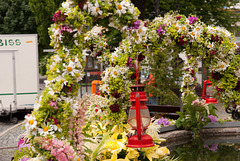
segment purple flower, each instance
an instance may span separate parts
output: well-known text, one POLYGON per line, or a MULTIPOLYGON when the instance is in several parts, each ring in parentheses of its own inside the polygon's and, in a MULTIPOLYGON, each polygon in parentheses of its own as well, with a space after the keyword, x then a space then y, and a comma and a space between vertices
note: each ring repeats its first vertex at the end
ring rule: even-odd
POLYGON ((131 67, 135 68, 135 64, 133 62, 131 57, 128 57, 127 64, 125 65, 131 67))
POLYGON ((213 144, 211 148, 209 149, 212 151, 216 151, 218 148, 218 144, 213 144))
POLYGON ((165 118, 161 117, 157 122, 158 125, 161 125, 166 126, 170 124, 167 118, 165 118))
POLYGON ((159 35, 160 35, 160 33, 162 29, 161 25, 157 30, 159 35))
POLYGON ((26 161, 30 159, 31 158, 24 158, 26 157, 23 158, 19 161, 26 161))
POLYGON ((209 115, 208 118, 209 118, 211 122, 217 122, 217 117, 212 115, 209 115))
POLYGON ((190 24, 191 24, 196 21, 197 21, 197 17, 190 17, 189 19, 188 17, 189 23, 190 24))
POLYGON ((157 29, 158 35, 163 34, 166 32, 166 31, 167 30, 162 28, 165 27, 165 24, 161 25, 163 26, 159 25, 159 28, 157 29))
POLYGON ((29 149, 31 145, 30 146, 30 142, 29 144, 20 144, 18 148, 19 149, 27 147, 29 149))
POLYGON ((135 21, 134 24, 133 29, 138 29, 141 23, 141 21, 139 20, 135 21))

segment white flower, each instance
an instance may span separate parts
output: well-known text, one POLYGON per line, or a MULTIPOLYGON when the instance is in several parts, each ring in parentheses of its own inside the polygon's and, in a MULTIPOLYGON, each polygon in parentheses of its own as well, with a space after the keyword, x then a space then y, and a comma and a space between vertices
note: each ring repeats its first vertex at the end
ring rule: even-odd
POLYGON ((111 58, 111 62, 115 62, 118 56, 118 50, 119 52, 118 48, 114 48, 117 49, 112 53, 111 58))
POLYGON ((114 68, 111 74, 112 77, 115 78, 116 78, 119 73, 117 69, 115 68, 114 68))
POLYGON ((54 61, 57 63, 58 63, 63 60, 58 56, 60 55, 56 55, 54 56, 53 57, 54 61))
POLYGON ((100 86, 100 90, 103 92, 107 92, 106 93, 110 94, 110 92, 109 85, 107 84, 103 84, 100 86))
POLYGON ((53 135, 54 133, 54 132, 52 128, 53 127, 51 127, 47 125, 46 125, 42 128, 38 128, 38 133, 41 135, 46 137, 46 136, 50 134, 51 135, 55 136, 53 135))
POLYGON ((37 123, 36 118, 32 115, 28 115, 30 116, 26 115, 25 118, 26 120, 25 127, 27 131, 31 130, 29 131, 35 131, 37 128, 37 123))
POLYGON ((117 9, 116 14, 120 15, 119 16, 119 17, 123 14, 125 14, 127 9, 124 5, 125 4, 123 0, 121 3, 115 2, 116 8, 117 9))
POLYGON ((75 72, 76 74, 79 73, 79 70, 75 69, 75 63, 71 60, 69 60, 69 64, 66 65, 64 62, 63 66, 66 68, 62 70, 64 71, 63 75, 68 74, 72 74, 70 75, 75 76, 75 72))
POLYGON ((214 43, 212 42, 211 44, 210 41, 207 47, 210 49, 213 49, 214 47, 214 43))
POLYGON ((208 26, 207 28, 209 33, 214 34, 215 34, 216 30, 216 27, 208 26))
POLYGON ((89 10, 88 11, 89 14, 91 11, 92 6, 93 8, 93 4, 90 2, 86 2, 84 5, 83 9, 85 10, 89 10))
POLYGON ((240 78, 240 69, 238 68, 234 70, 235 75, 239 78, 240 78))
POLYGON ((51 132, 52 131, 57 131, 61 132, 62 130, 59 124, 55 125, 50 125, 51 132))
POLYGON ((226 68, 230 65, 228 63, 223 61, 219 61, 217 65, 217 67, 216 71, 222 71, 226 70, 226 68))
POLYGON ((101 9, 100 11, 99 5, 97 0, 94 7, 93 5, 91 8, 91 13, 93 16, 97 16, 99 15, 97 14, 102 15, 103 11, 101 9))

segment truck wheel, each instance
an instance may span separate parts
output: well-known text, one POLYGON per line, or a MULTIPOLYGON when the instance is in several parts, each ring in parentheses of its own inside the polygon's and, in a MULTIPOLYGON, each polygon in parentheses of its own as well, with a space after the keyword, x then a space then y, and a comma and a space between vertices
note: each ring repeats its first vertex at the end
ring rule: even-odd
POLYGON ((228 114, 232 113, 232 111, 229 107, 227 108, 225 108, 226 113, 230 113, 228 114))
POLYGON ((18 118, 17 117, 13 117, 11 121, 12 123, 17 124, 18 122, 18 118))
POLYGON ((238 120, 240 119, 240 116, 238 112, 234 110, 233 109, 232 114, 233 119, 238 120))

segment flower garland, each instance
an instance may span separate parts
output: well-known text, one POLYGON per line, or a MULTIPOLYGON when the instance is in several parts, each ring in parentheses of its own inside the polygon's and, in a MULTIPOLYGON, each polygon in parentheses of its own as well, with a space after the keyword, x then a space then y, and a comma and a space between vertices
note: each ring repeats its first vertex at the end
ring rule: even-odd
POLYGON ((33 150, 38 154, 35 159, 48 160, 64 159, 66 157, 70 160, 84 160, 83 141, 83 134, 88 135, 81 130, 84 125, 84 117, 87 105, 79 105, 78 100, 78 91, 79 87, 78 82, 82 80, 84 73, 85 60, 89 52, 92 56, 96 56, 100 61, 105 62, 109 61, 111 65, 105 73, 103 80, 102 94, 107 98, 107 103, 99 105, 100 110, 104 110, 107 115, 100 120, 112 126, 106 126, 109 130, 115 124, 121 126, 126 119, 125 109, 126 109, 130 95, 130 87, 136 77, 135 71, 137 55, 139 61, 143 60, 146 46, 141 43, 146 42, 146 31, 147 29, 142 21, 138 20, 139 11, 133 5, 130 1, 117 1, 119 0, 103 1, 93 0, 85 2, 74 0, 66 0, 52 18, 54 22, 49 29, 49 33, 51 40, 51 46, 53 46, 56 54, 49 59, 47 67, 47 76, 46 87, 39 98, 35 105, 35 109, 31 114, 26 116, 25 125, 26 132, 25 139, 30 140, 33 150), (97 33, 88 30, 92 28, 93 21, 103 22, 107 21, 103 27, 112 27, 122 32, 122 43, 111 54, 109 47, 101 33, 97 33), (74 156, 68 155, 68 151, 60 151, 63 147, 74 152, 74 156), (109 85, 109 91, 105 91, 103 87, 109 85), (58 150, 57 144, 61 145, 58 150))
POLYGON ((183 92, 182 99, 184 100, 185 96, 194 89, 196 85, 197 61, 202 59, 205 65, 212 74, 210 79, 215 87, 217 92, 219 92, 222 100, 225 107, 227 107, 233 102, 238 109, 239 105, 238 80, 239 82, 238 67, 237 63, 239 58, 235 54, 236 45, 234 42, 233 35, 228 31, 222 27, 208 26, 203 23, 195 16, 186 17, 175 12, 171 12, 164 15, 164 17, 158 17, 153 20, 148 27, 147 33, 149 42, 148 45, 149 49, 155 54, 166 53, 172 50, 177 52, 172 52, 172 54, 178 54, 178 52, 183 53, 187 59, 184 63, 184 67, 185 71, 183 77, 183 82, 181 92, 183 92))

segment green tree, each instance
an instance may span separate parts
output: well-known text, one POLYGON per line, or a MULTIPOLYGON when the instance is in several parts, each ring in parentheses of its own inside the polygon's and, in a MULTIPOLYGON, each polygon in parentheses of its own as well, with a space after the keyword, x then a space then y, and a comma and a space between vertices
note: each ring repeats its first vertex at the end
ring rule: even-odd
MULTIPOLYGON (((159 14, 163 15, 163 14, 172 10, 175 11, 179 11, 180 14, 183 14, 187 16, 192 14, 198 16, 196 17, 200 17, 203 22, 208 25, 212 25, 225 27, 227 29, 233 32, 237 29, 236 24, 238 20, 240 15, 239 14, 236 10, 232 9, 230 11, 230 6, 233 6, 240 1, 236 0, 231 0, 233 1, 225 0, 206 0, 202 1, 196 0, 189 1, 183 0, 169 0, 167 1, 159 0, 159 8, 160 12, 159 14)), ((145 17, 151 19, 155 17, 154 6, 157 5, 153 3, 157 0, 150 0, 152 1, 147 1, 147 5, 145 13, 145 17)))
POLYGON ((33 13, 31 11, 29 6, 28 5, 28 0, 4 0, 0 2, 0 34, 23 34, 36 33, 36 26, 33 13))
POLYGON ((48 56, 49 58, 49 53, 45 53, 44 54, 43 49, 49 49, 50 47, 50 39, 48 33, 48 29, 53 22, 52 19, 53 16, 64 0, 40 0, 42 1, 36 0, 29 0, 29 5, 32 11, 35 15, 35 19, 37 26, 37 30, 39 38, 39 47, 40 69, 40 73, 43 75, 45 75, 46 71, 46 66, 48 56))
POLYGON ((9 7, 9 2, 8 1, 10 0, 6 0, 4 1, 0 1, 0 32, 1 34, 4 33, 4 18, 6 15, 6 13, 9 7))

